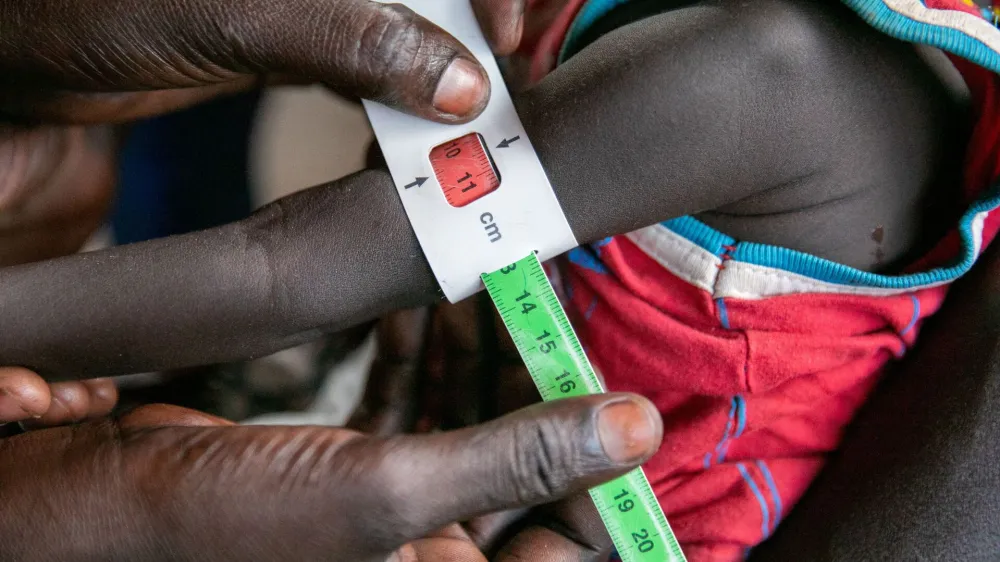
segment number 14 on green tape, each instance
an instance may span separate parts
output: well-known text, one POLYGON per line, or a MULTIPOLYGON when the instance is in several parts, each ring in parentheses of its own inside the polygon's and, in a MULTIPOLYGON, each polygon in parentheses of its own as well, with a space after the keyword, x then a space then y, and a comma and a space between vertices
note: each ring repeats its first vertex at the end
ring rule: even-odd
MULTIPOLYGON (((544 401, 602 393, 604 389, 592 367, 536 255, 532 255, 496 272, 483 275, 483 281, 544 401)), ((684 562, 685 558, 642 469, 638 468, 627 474, 590 490, 590 494, 623 562, 684 562)))

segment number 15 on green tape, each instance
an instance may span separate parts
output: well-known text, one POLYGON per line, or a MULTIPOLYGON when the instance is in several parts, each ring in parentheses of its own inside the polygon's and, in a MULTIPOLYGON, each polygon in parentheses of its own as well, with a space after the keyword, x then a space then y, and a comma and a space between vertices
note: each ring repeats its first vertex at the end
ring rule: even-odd
MULTIPOLYGON (((592 367, 536 255, 532 255, 496 272, 483 275, 483 281, 544 401, 602 393, 604 389, 592 367)), ((623 562, 682 562, 686 559, 641 468, 590 490, 589 492, 623 562)))

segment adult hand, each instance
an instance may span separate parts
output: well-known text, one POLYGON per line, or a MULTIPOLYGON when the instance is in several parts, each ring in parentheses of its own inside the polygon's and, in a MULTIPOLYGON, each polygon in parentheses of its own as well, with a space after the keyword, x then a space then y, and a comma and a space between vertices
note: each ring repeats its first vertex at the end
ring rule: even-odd
POLYGON ((6 440, 0 464, 0 504, 0 551, 17 560, 311 560, 402 561, 427 560, 484 561, 477 546, 465 538, 435 531, 452 522, 488 513, 553 501, 624 473, 649 457, 659 445, 663 429, 653 406, 641 398, 625 395, 606 395, 540 405, 484 425, 448 433, 388 438, 369 437, 343 429, 239 427, 190 411, 164 407, 145 408, 119 421, 106 420, 30 433, 6 440))
MULTIPOLYGON (((447 304, 395 313, 381 320, 377 327, 379 350, 361 406, 349 425, 357 429, 387 435, 435 427, 453 428, 473 425, 537 401, 540 397, 509 335, 486 297, 481 295, 479 299, 470 299, 456 305, 447 304)), ((463 537, 499 562, 527 560, 542 562, 582 561, 603 562, 608 560, 613 544, 588 494, 582 493, 561 501, 529 510, 516 510, 479 517, 449 529, 452 536, 463 537)))
MULTIPOLYGON (((45 117, 80 122, 122 121, 196 103, 223 93, 242 90, 274 76, 325 84, 341 94, 377 100, 422 117, 444 122, 465 122, 477 116, 489 100, 490 84, 483 70, 466 48, 450 35, 402 5, 362 0, 289 0, 281 2, 246 0, 9 0, 0 6, 0 112, 11 118, 45 117)), ((524 0, 471 0, 486 32, 498 54, 511 53, 521 38, 524 0)))
POLYGON ((23 368, 0 368, 0 423, 26 422, 29 427, 47 426, 75 422, 107 415, 117 402, 117 389, 112 379, 97 379, 79 382, 46 383, 39 375, 23 368))

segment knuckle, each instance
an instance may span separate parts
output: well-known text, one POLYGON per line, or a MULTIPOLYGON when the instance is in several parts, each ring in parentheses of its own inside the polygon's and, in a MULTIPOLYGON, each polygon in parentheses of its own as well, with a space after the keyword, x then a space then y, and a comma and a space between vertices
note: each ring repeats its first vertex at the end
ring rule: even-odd
POLYGON ((391 5, 379 10, 379 17, 369 25, 361 44, 364 49, 372 55, 369 59, 372 65, 371 72, 377 76, 397 75, 413 68, 424 39, 423 33, 416 20, 416 15, 410 10, 401 6, 391 5))
MULTIPOLYGON (((408 462, 393 462, 393 459, 407 459, 411 452, 406 445, 406 440, 400 436, 381 440, 381 444, 371 450, 378 450, 369 457, 372 462, 358 468, 357 476, 363 489, 375 491, 365 505, 365 520, 380 523, 361 526, 372 544, 390 548, 394 548, 419 535, 424 531, 427 515, 421 502, 415 500, 412 467, 408 462)), ((369 445, 374 445, 375 441, 369 440, 369 445)))
POLYGON ((514 437, 517 446, 512 449, 515 451, 513 483, 519 501, 530 504, 558 495, 567 488, 572 481, 580 475, 578 468, 579 453, 575 445, 576 439, 569 435, 563 426, 551 420, 543 420, 517 428, 514 437))
POLYGON ((425 87, 435 82, 427 78, 436 77, 453 54, 452 50, 439 41, 434 41, 423 19, 408 8, 398 4, 383 4, 372 10, 366 10, 366 21, 357 24, 362 31, 352 56, 351 67, 358 69, 358 81, 378 101, 397 102, 405 98, 422 97, 425 87))

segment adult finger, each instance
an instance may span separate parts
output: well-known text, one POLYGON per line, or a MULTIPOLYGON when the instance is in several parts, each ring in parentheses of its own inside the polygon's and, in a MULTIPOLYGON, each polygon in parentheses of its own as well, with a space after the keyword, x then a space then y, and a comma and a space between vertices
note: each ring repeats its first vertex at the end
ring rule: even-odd
POLYGON ((487 562, 486 558, 470 537, 460 525, 453 524, 435 532, 427 537, 416 540, 403 546, 390 556, 387 562, 487 562))
POLYGON ((390 557, 386 562, 487 562, 486 558, 472 542, 466 540, 447 538, 428 538, 415 541, 404 546, 390 557))
POLYGON ((229 426, 235 425, 233 422, 198 411, 173 405, 155 404, 138 409, 124 416, 121 421, 121 425, 132 429, 162 427, 162 426, 177 427, 183 426, 194 427, 229 426))
POLYGON ((395 528, 402 538, 419 537, 452 521, 462 521, 483 514, 551 502, 622 474, 640 464, 655 452, 662 437, 662 423, 654 407, 645 399, 628 395, 603 395, 537 405, 488 424, 454 432, 393 439, 378 455, 378 464, 366 470, 368 486, 383 491, 376 513, 394 513, 398 519, 395 528))
POLYGON ((112 412, 118 401, 118 391, 117 386, 114 380, 109 378, 103 378, 84 381, 82 383, 88 391, 90 403, 90 408, 87 414, 87 418, 92 418, 104 416, 112 412))
POLYGON ((83 421, 83 420, 104 416, 111 412, 117 402, 118 396, 117 387, 112 379, 95 379, 95 380, 54 383, 49 386, 51 399, 47 411, 39 417, 25 421, 21 424, 27 429, 33 429, 83 421))
POLYGON ((329 548, 338 541, 353 544, 350 559, 367 560, 388 554, 449 524, 488 512, 552 502, 624 473, 646 460, 658 447, 663 430, 656 409, 642 398, 626 395, 604 395, 540 405, 485 425, 456 432, 380 439, 332 428, 282 428, 252 427, 147 429, 123 450, 129 464, 153 486, 154 504, 169 504, 173 520, 186 522, 175 529, 192 553, 211 549, 213 544, 229 544, 231 559, 272 559, 270 555, 287 554, 287 537, 295 536, 301 559, 331 555, 329 548), (256 541, 243 541, 245 528, 270 530, 256 541))
POLYGON ((5 551, 22 560, 64 559, 68 553, 114 552, 121 559, 163 560, 174 559, 247 560, 323 559, 381 561, 404 545, 452 522, 490 511, 553 501, 630 470, 656 450, 663 430, 652 405, 637 396, 607 395, 545 404, 480 427, 452 433, 379 439, 336 428, 232 427, 201 420, 186 428, 172 422, 178 415, 159 416, 173 427, 146 425, 142 410, 115 423, 108 419, 76 427, 33 432, 10 440, 11 454, 0 458, 0 471, 9 485, 0 490, 5 505, 20 506, 16 518, 0 519, 0 529, 28 528, 28 534, 0 533, 5 551), (39 511, 26 508, 41 501, 51 508, 39 511), (80 537, 97 537, 103 542, 81 544, 80 537))
POLYGON ((97 379, 90 381, 49 384, 34 372, 21 368, 0 368, 0 422, 22 422, 27 429, 75 422, 108 414, 117 402, 117 388, 111 379, 97 379))
POLYGON ((523 508, 484 515, 463 523, 462 527, 470 538, 483 553, 490 553, 495 551, 499 542, 503 539, 510 536, 511 530, 520 526, 523 519, 531 513, 531 508, 523 508))
POLYGON ((13 367, 11 368, 0 368, 0 422, 4 423, 21 421, 38 417, 46 413, 49 408, 51 397, 49 386, 42 378, 33 372, 23 368, 13 367))
POLYGON ((25 92, 44 87, 54 90, 124 91, 202 86, 227 82, 243 76, 281 73, 303 77, 327 84, 340 93, 379 101, 424 117, 443 122, 465 122, 480 114, 489 98, 490 83, 483 69, 462 44, 438 27, 403 6, 364 0, 296 0, 276 3, 253 0, 175 0, 167 3, 132 0, 81 3, 75 0, 10 0, 0 5, 0 32, 7 40, 0 45, 0 71, 5 89, 25 92))
POLYGON ((541 508, 528 525, 518 531, 500 548, 496 558, 497 562, 516 562, 526 560, 537 562, 607 562, 613 547, 611 539, 589 494, 579 494, 564 501, 541 508))
POLYGON ((524 28, 524 22, 525 0, 472 0, 472 4, 484 33, 497 55, 507 55, 513 53, 520 43, 524 28))

